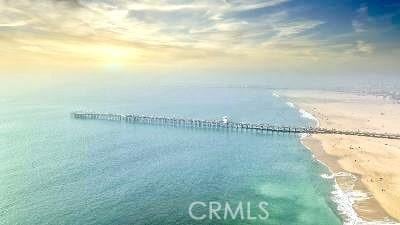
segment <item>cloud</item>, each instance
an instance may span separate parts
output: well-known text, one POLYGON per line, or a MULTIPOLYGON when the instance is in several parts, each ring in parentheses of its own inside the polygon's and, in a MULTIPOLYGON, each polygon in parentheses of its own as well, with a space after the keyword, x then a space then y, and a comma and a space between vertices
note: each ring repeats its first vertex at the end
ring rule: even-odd
POLYGON ((292 36, 306 31, 314 28, 324 23, 321 21, 301 21, 299 22, 293 22, 285 24, 282 24, 279 26, 274 27, 274 29, 278 32, 277 36, 280 37, 292 36))
POLYGON ((367 5, 361 5, 363 6, 359 6, 361 7, 357 9, 357 13, 361 15, 364 15, 368 13, 368 9, 367 5))
POLYGON ((355 32, 359 33, 361 32, 365 32, 366 30, 366 25, 363 23, 357 20, 353 20, 352 23, 353 28, 355 32))
POLYGON ((180 4, 176 4, 175 2, 165 1, 156 1, 152 2, 148 1, 143 1, 139 0, 134 2, 124 1, 117 1, 124 4, 129 10, 142 11, 164 11, 169 12, 169 11, 192 10, 204 10, 227 11, 244 11, 275 6, 288 1, 290 0, 251 0, 243 1, 245 0, 240 0, 226 1, 228 0, 220 1, 205 1, 191 2, 180 4))
POLYGON ((374 46, 371 44, 369 44, 361 40, 358 40, 356 43, 356 48, 357 52, 361 53, 362 54, 369 54, 373 53, 374 49, 374 46))
POLYGON ((366 5, 362 5, 361 7, 356 10, 356 15, 354 19, 352 20, 352 24, 354 31, 358 33, 363 32, 365 32, 367 29, 367 25, 371 18, 369 18, 368 13, 368 8, 366 5))
MULTIPOLYGON (((108 52, 122 52, 121 48, 127 49, 124 53, 124 58, 143 62, 147 60, 164 61, 168 58, 178 61, 203 58, 223 57, 234 58, 240 55, 259 54, 254 51, 261 47, 268 48, 263 42, 274 43, 274 47, 287 42, 289 38, 296 45, 294 40, 304 32, 321 25, 322 21, 305 20, 291 21, 286 11, 279 10, 268 14, 247 18, 241 18, 235 13, 276 6, 289 0, 268 0, 198 1, 178 3, 166 0, 162 1, 128 1, 124 0, 100 1, 83 0, 79 1, 57 0, 42 0, 40 4, 34 4, 29 0, 15 0, 2 3, 0 1, 0 6, 7 8, 10 13, 1 17, 8 19, 8 23, 2 23, 2 25, 13 26, 13 29, 0 35, 15 42, 15 53, 20 51, 40 53, 47 56, 74 58, 92 58, 97 59, 106 57, 101 53, 108 52), (24 18, 23 22, 10 23, 17 15, 24 18), (107 51, 95 51, 96 47, 107 51)), ((275 47, 274 51, 281 53, 288 50, 287 48, 280 50, 275 47)))
POLYGON ((4 23, 0 23, 0 27, 13 27, 24 26, 30 23, 28 22, 30 21, 14 21, 16 22, 4 23))
POLYGON ((208 5, 206 4, 161 4, 156 2, 156 3, 137 2, 127 3, 127 9, 131 10, 140 11, 163 11, 167 12, 185 10, 202 10, 206 9, 208 5))
MULTIPOLYGON (((195 46, 201 42, 220 42, 209 45, 216 46, 222 42, 231 43, 239 41, 241 37, 250 37, 258 36, 263 29, 267 31, 273 29, 272 25, 277 19, 271 17, 255 19, 250 21, 234 16, 234 12, 251 10, 279 5, 289 0, 252 0, 212 1, 208 0, 179 3, 166 0, 157 2, 141 0, 136 1, 118 0, 109 1, 71 0, 42 0, 40 4, 35 4, 28 0, 16 0, 4 2, 0 5, 16 11, 22 12, 30 20, 15 20, 16 13, 0 16, 9 20, 5 22, 0 21, 1 26, 23 26, 29 24, 29 29, 38 34, 54 33, 72 36, 80 36, 97 38, 106 36, 111 39, 135 42, 142 42, 148 44, 178 46, 195 46)), ((300 25, 291 25, 287 27, 274 27, 281 30, 281 34, 294 35, 308 28, 300 25)), ((243 42, 249 41, 246 38, 243 42)))
POLYGON ((120 60, 133 65, 137 63, 145 64, 156 63, 171 65, 189 61, 196 65, 212 63, 224 65, 226 61, 240 64, 246 60, 262 65, 266 59, 279 59, 280 62, 287 63, 291 61, 306 60, 314 61, 329 58, 337 58, 347 52, 346 57, 372 54, 380 46, 370 40, 367 44, 363 35, 371 31, 367 27, 368 18, 366 6, 361 6, 352 22, 353 30, 345 34, 332 32, 324 37, 321 32, 332 27, 332 22, 314 18, 303 13, 301 8, 295 10, 288 8, 283 4, 289 0, 219 0, 177 1, 163 0, 157 1, 139 0, 135 1, 121 0, 41 0, 40 3, 32 0, 21 0, 5 1, 0 0, 0 47, 4 51, 0 55, 3 58, 7 57, 4 52, 20 56, 25 54, 34 57, 44 56, 48 59, 67 59, 86 63, 91 62, 104 62, 109 58, 113 60, 120 60))
POLYGON ((0 27, 16 27, 28 25, 29 23, 34 22, 33 18, 32 17, 28 15, 22 10, 4 5, 0 3, 0 27))
MULTIPOLYGON (((251 10, 269 7, 275 6, 285 2, 287 2, 290 0, 277 0, 257 1, 248 1, 250 0, 245 1, 241 0, 243 1, 232 1, 230 4, 230 8, 234 11, 242 11, 251 10)), ((228 1, 225 1, 225 2, 229 4, 228 1)))

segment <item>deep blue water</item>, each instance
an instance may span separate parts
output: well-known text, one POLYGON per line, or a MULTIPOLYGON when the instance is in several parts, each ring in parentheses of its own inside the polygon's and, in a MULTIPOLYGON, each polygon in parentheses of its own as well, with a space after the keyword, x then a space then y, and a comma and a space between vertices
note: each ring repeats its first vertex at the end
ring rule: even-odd
POLYGON ((160 85, 156 83, 139 81, 94 83, 87 80, 76 80, 72 82, 53 81, 42 85, 35 84, 24 90, 3 85, 0 113, 0 224, 38 225, 43 224, 55 225, 92 224, 109 225, 150 224, 268 224, 337 225, 341 222, 329 197, 333 184, 319 176, 326 170, 313 159, 311 153, 301 145, 299 137, 294 135, 278 135, 167 127, 131 124, 108 121, 88 121, 71 119, 69 113, 75 110, 90 110, 106 112, 155 114, 164 116, 171 115, 204 119, 218 119, 225 115, 236 121, 263 122, 292 125, 308 125, 313 123, 301 117, 297 110, 286 106, 284 99, 273 97, 270 89, 250 88, 218 88, 205 85, 160 85), (268 202, 269 219, 265 220, 193 220, 188 213, 188 206, 195 201, 209 202, 214 201, 236 205, 239 201, 256 203, 262 201, 268 202))

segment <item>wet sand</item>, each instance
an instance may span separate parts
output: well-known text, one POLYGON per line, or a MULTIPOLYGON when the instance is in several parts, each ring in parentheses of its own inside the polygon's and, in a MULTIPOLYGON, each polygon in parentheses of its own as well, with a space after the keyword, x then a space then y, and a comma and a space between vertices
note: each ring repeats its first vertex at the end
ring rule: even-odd
MULTIPOLYGON (((312 151, 316 158, 328 166, 334 174, 350 173, 355 176, 335 176, 336 181, 343 191, 358 193, 364 193, 365 196, 361 197, 353 204, 353 208, 363 220, 368 221, 400 220, 400 140, 395 140, 352 136, 316 134, 303 138, 303 143, 312 151)), ((309 112, 318 119, 319 127, 354 130, 395 133, 400 133, 400 105, 388 100, 373 96, 362 96, 351 94, 321 91, 284 91, 279 93, 297 106, 309 112)))

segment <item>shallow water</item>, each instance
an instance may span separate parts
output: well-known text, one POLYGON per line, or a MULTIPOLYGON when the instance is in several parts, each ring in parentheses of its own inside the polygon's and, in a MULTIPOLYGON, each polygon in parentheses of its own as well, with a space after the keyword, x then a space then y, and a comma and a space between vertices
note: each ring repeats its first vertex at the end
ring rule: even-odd
POLYGON ((248 132, 234 132, 128 124, 109 121, 88 121, 70 119, 69 112, 76 110, 91 110, 109 112, 154 114, 207 119, 218 119, 225 115, 236 121, 261 122, 292 125, 310 125, 313 121, 302 117, 297 109, 288 107, 283 99, 274 97, 269 89, 235 88, 219 88, 203 86, 162 86, 151 83, 145 85, 118 83, 93 84, 83 80, 31 89, 28 93, 14 92, 10 89, 6 95, 2 95, 0 113, 0 224, 19 224, 24 225, 47 224, 117 224, 283 224, 334 225, 342 223, 329 196, 333 188, 332 180, 321 179, 320 175, 327 170, 313 159, 310 152, 301 144, 298 135, 265 135, 248 132), (235 206, 239 201, 257 203, 261 201, 268 202, 269 219, 265 220, 192 220, 188 213, 188 207, 193 201, 230 203, 235 206))

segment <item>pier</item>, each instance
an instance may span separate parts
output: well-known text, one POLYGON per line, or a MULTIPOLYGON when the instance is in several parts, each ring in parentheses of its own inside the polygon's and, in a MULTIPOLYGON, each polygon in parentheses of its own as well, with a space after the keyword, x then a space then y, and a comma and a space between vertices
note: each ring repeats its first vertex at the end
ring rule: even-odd
POLYGON ((296 134, 328 134, 347 135, 371 137, 377 138, 400 139, 400 134, 378 133, 374 132, 341 130, 315 127, 305 127, 283 126, 278 126, 265 123, 260 124, 240 122, 234 122, 227 120, 205 120, 184 118, 168 117, 146 115, 128 114, 98 113, 96 112, 72 112, 71 117, 75 119, 96 120, 121 121, 129 123, 150 124, 158 125, 175 126, 198 128, 226 129, 233 130, 249 130, 259 132, 293 133, 296 134))

